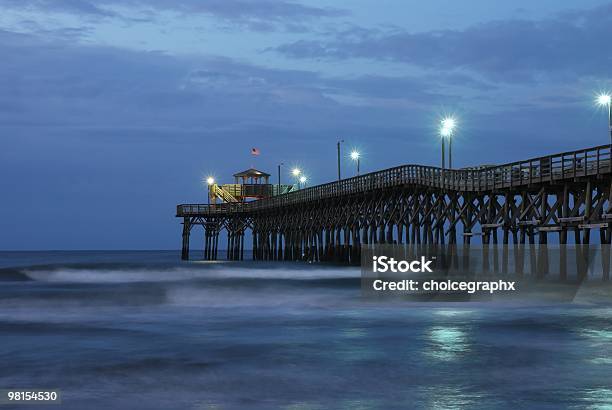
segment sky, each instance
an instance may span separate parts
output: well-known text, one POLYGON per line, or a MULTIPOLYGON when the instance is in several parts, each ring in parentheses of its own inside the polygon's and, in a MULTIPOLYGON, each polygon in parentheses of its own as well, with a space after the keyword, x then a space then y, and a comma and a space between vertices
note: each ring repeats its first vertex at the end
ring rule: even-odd
POLYGON ((221 183, 233 181, 232 174, 253 166, 276 176, 277 165, 283 162, 282 177, 287 183, 291 166, 299 165, 309 177, 309 184, 327 183, 336 177, 336 141, 343 139, 343 175, 353 176, 356 167, 347 156, 354 147, 362 152, 361 173, 403 164, 440 165, 439 119, 454 114, 459 126, 453 141, 453 163, 456 167, 503 163, 608 143, 606 115, 594 105, 596 93, 612 89, 612 2, 599 0, 516 0, 509 2, 438 0, 421 1, 401 0, 0 0, 0 250, 179 249, 181 222, 174 217, 177 203, 206 203, 206 188, 201 180, 211 174, 221 183), (262 152, 257 158, 249 154, 254 146, 262 152))

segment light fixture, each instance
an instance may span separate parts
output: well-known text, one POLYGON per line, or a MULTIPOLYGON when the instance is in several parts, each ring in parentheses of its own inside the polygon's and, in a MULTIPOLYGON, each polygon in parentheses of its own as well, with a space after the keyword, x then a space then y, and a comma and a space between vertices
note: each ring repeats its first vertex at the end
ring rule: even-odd
POLYGON ((597 104, 601 105, 602 106, 609 106, 612 102, 612 96, 609 94, 602 93, 604 94, 600 94, 597 98, 597 104))
POLYGON ((442 157, 441 159, 442 165, 442 169, 446 168, 445 167, 445 140, 448 140, 448 156, 449 168, 453 169, 452 168, 452 137, 455 129, 457 125, 457 120, 453 116, 449 116, 442 119, 440 123, 440 131, 439 131, 441 138, 442 157))
POLYGON ((457 123, 455 118, 453 117, 445 117, 441 122, 441 135, 446 136, 451 136, 457 123))

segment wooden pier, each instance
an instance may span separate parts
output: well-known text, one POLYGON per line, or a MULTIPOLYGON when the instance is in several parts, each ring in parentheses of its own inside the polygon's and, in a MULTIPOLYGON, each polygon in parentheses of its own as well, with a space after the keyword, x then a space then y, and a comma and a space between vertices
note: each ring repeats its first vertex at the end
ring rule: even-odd
POLYGON ((252 258, 256 260, 309 260, 359 264, 361 244, 449 244, 478 242, 482 244, 547 244, 550 235, 558 235, 559 244, 590 244, 592 232, 599 233, 598 243, 610 244, 612 220, 611 198, 612 166, 610 144, 596 147, 546 156, 492 167, 452 170, 419 165, 405 165, 250 202, 207 205, 201 204, 183 204, 177 206, 177 216, 183 219, 182 259, 188 259, 190 234, 195 225, 204 227, 204 259, 217 260, 220 231, 227 231, 227 258, 233 260, 245 259, 245 233, 250 230, 252 241, 252 258))

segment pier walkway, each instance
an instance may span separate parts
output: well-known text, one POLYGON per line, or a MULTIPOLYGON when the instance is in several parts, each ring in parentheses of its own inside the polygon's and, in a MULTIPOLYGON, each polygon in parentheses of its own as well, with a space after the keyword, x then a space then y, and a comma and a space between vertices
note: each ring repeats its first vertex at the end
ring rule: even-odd
POLYGON ((183 258, 189 258, 189 239, 192 228, 198 224, 204 228, 206 259, 217 259, 220 231, 227 231, 228 259, 244 259, 245 232, 251 231, 253 259, 270 260, 331 260, 357 263, 361 243, 408 243, 431 244, 456 243, 460 234, 464 243, 471 243, 474 237, 480 237, 480 243, 535 243, 547 243, 548 234, 558 233, 560 244, 568 243, 568 233, 573 233, 573 243, 589 243, 592 229, 599 231, 601 243, 610 243, 610 187, 612 172, 611 145, 595 147, 545 156, 496 166, 452 170, 420 165, 403 165, 251 202, 215 204, 182 204, 177 206, 176 215, 183 219, 183 258))

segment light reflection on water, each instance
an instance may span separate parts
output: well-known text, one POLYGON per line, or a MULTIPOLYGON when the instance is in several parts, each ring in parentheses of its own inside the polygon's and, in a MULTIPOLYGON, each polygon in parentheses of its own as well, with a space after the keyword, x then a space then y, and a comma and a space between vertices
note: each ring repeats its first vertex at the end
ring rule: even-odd
POLYGON ((473 314, 473 310, 465 309, 457 310, 459 309, 438 309, 434 311, 434 314, 439 316, 446 317, 460 317, 469 316, 473 314))
POLYGON ((430 342, 428 350, 426 352, 427 355, 436 359, 447 361, 456 359, 466 352, 468 351, 467 333, 458 327, 446 326, 434 326, 428 333, 428 338, 430 342))
MULTIPOLYGON (((612 364, 612 357, 609 357, 612 353, 609 349, 612 344, 612 330, 604 329, 582 327, 578 330, 578 334, 583 338, 589 341, 589 343, 594 350, 596 356, 586 360, 588 363, 606 368, 610 368, 612 364)), ((607 389, 602 390, 597 389, 587 391, 588 396, 595 396, 596 400, 603 398, 612 403, 612 395, 611 390, 607 389), (601 393, 601 395, 595 394, 597 393, 601 393)), ((612 404, 606 408, 608 409, 612 409, 612 404)), ((604 407, 588 407, 600 409, 604 407)))
POLYGON ((592 329, 584 328, 579 331, 580 335, 590 340, 594 345, 601 344, 609 344, 612 340, 612 330, 600 329, 592 329))
MULTIPOLYGON (((587 405, 586 409, 593 410, 608 410, 612 409, 612 388, 598 388, 596 389, 587 389, 583 391, 583 400, 587 405)), ((609 381, 605 381, 605 383, 609 383, 609 381)))
POLYGON ((481 398, 481 396, 468 394, 464 389, 445 386, 436 386, 427 389, 423 389, 423 395, 428 398, 425 408, 433 410, 454 410, 474 408, 481 398))
POLYGON ((444 323, 439 323, 434 319, 434 325, 427 332, 428 348, 425 354, 428 356, 438 360, 447 361, 455 360, 469 351, 468 331, 465 329, 469 327, 464 320, 473 314, 472 310, 448 309, 439 309, 434 312, 434 318, 438 316, 444 319, 444 323), (445 323, 449 321, 451 324, 445 323))
POLYGON ((343 330, 341 335, 345 338, 350 339, 357 339, 365 337, 367 333, 366 329, 362 328, 352 327, 353 328, 348 328, 343 330))
POLYGON ((612 363, 612 358, 608 357, 598 357, 590 360, 590 363, 594 364, 607 365, 611 365, 612 363))

